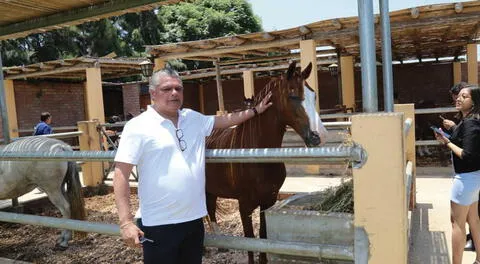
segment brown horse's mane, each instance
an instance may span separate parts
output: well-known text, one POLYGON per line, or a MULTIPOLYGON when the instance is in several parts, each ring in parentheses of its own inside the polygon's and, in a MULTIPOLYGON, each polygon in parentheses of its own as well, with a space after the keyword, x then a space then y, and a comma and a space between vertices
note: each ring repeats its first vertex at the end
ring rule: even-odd
MULTIPOLYGON (((258 135, 262 132, 262 126, 261 115, 248 120, 237 126, 232 128, 214 130, 210 136, 206 140, 207 148, 248 148, 259 147, 259 139, 258 135)), ((270 80, 260 92, 253 97, 253 106, 257 105, 270 91, 274 92, 277 88, 279 90, 282 79, 281 77, 275 77, 270 80)))

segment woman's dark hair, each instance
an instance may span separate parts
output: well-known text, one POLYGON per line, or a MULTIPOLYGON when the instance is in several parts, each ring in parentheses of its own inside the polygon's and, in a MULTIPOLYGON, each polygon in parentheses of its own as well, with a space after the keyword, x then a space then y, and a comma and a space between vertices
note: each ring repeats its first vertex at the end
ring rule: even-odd
POLYGON ((467 83, 465 82, 462 82, 458 83, 451 87, 450 91, 449 89, 450 94, 454 95, 458 95, 461 89, 465 88, 466 87, 471 86, 467 83))
POLYGON ((480 88, 477 86, 468 86, 464 88, 466 88, 470 89, 470 93, 473 105, 472 104, 472 109, 468 116, 475 119, 480 119, 480 88))

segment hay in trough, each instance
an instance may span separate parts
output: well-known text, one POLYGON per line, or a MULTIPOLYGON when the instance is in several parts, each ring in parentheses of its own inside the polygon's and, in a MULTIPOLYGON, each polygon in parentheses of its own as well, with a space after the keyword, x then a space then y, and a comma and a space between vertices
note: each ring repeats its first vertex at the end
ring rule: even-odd
POLYGON ((304 208, 307 210, 321 211, 328 212, 332 212, 353 213, 354 208, 353 189, 353 180, 349 179, 351 180, 343 181, 339 186, 330 187, 322 191, 319 195, 323 198, 319 203, 313 204, 308 208, 304 208))

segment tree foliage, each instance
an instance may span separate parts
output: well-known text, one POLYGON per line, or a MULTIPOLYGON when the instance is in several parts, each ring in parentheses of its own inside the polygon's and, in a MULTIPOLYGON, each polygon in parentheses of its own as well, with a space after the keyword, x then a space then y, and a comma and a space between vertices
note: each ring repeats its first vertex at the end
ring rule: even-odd
MULTIPOLYGON (((1 41, 0 45, 2 54, 3 64, 7 66, 30 64, 45 61, 84 56, 102 57, 113 52, 119 57, 132 56, 145 56, 145 45, 155 45, 212 38, 247 33, 262 31, 259 18, 255 16, 249 3, 245 0, 197 0, 193 2, 184 2, 174 5, 161 6, 159 9, 135 13, 126 14, 122 16, 82 24, 40 34, 36 34, 20 39, 1 41)), ((193 68, 203 66, 199 64, 189 64, 185 65, 180 61, 175 61, 171 63, 177 68, 193 68)))

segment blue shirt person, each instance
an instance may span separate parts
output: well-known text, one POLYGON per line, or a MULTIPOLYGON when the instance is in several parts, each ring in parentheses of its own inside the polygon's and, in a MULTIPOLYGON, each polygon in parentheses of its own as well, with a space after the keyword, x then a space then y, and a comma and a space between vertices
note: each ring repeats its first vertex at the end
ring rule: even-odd
POLYGON ((53 131, 50 125, 52 120, 52 117, 50 113, 48 112, 43 112, 40 117, 40 121, 41 120, 34 128, 34 136, 40 135, 51 134, 53 131))

